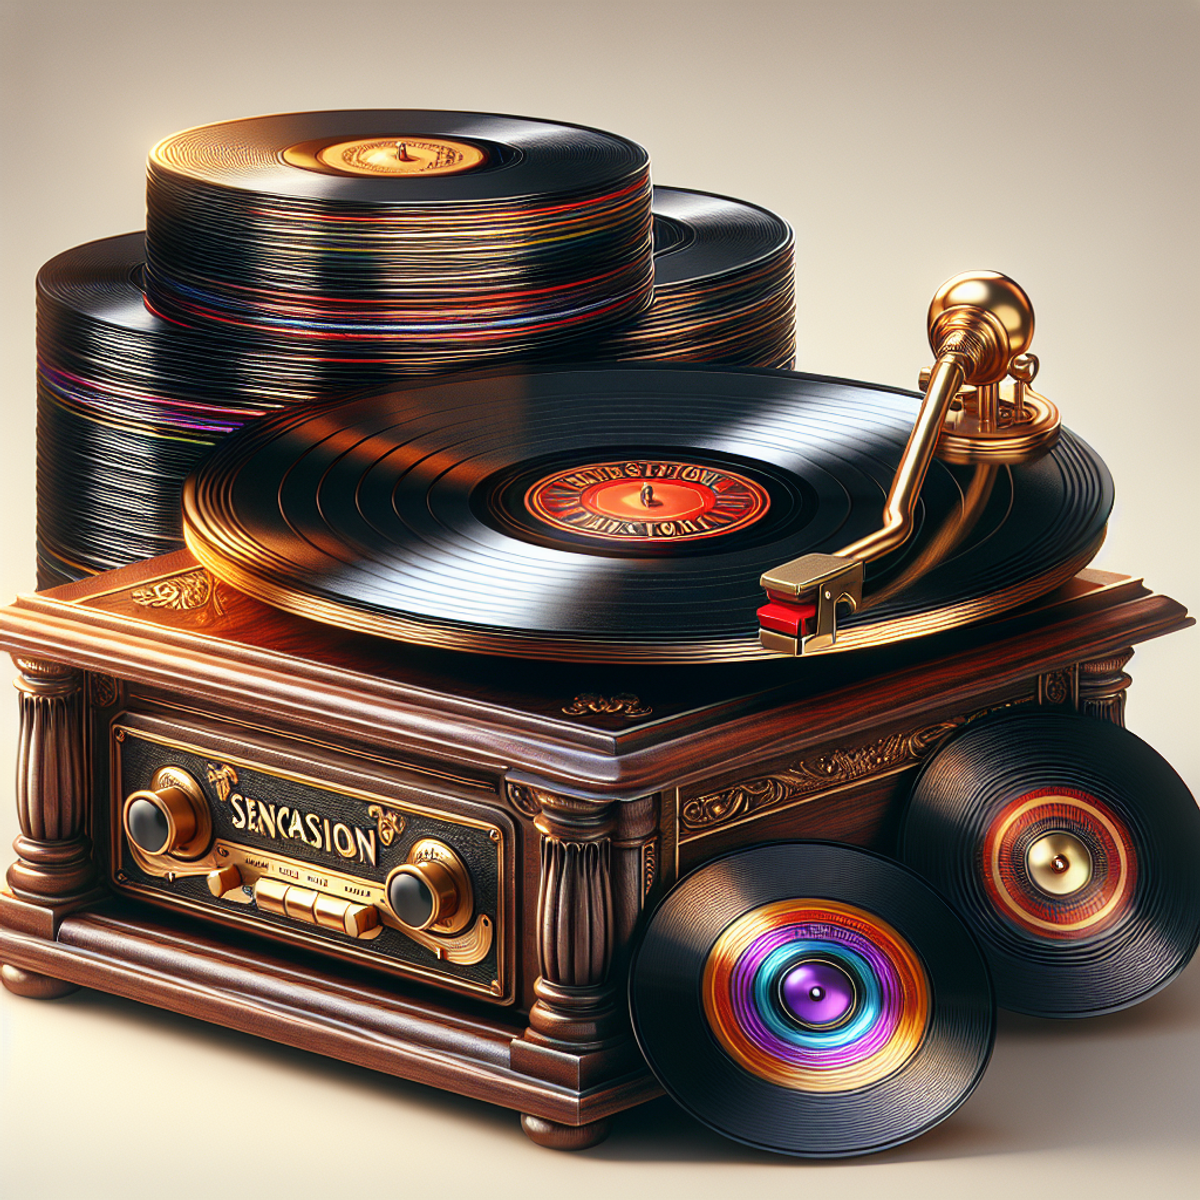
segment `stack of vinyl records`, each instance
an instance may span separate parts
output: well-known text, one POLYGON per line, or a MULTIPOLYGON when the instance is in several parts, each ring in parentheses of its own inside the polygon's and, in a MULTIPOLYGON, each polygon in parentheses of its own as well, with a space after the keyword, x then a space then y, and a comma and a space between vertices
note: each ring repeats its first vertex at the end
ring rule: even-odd
POLYGON ((597 340, 582 357, 621 360, 667 360, 791 368, 795 353, 795 310, 792 230, 772 212, 739 200, 695 191, 655 186, 653 197, 655 256, 655 299, 650 308, 616 331, 597 340))
POLYGON ((789 367, 795 350, 791 230, 777 216, 736 200, 650 186, 647 153, 625 138, 579 126, 484 114, 399 110, 291 114, 199 127, 164 140, 149 156, 146 231, 79 246, 48 262, 38 278, 38 582, 44 588, 181 547, 179 498, 182 481, 224 435, 268 410, 373 390, 444 373, 520 362, 656 358, 789 367))

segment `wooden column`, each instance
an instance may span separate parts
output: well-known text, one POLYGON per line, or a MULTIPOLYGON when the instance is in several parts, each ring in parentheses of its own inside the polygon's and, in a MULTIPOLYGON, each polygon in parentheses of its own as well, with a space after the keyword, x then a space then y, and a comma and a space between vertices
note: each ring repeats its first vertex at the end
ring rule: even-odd
MULTIPOLYGON (((7 884, 25 912, 20 922, 52 937, 55 918, 93 892, 95 876, 86 832, 86 797, 81 673, 57 663, 21 658, 17 659, 20 720, 16 778, 16 795, 20 834, 13 844, 19 858, 7 871, 7 884), (40 921, 31 920, 30 913, 39 915, 40 921)), ((11 992, 44 998, 74 990, 74 986, 4 964, 0 978, 11 992)), ((7 906, 4 917, 12 916, 15 906, 7 906)))
POLYGON ((1078 700, 1079 711, 1085 715, 1107 720, 1117 725, 1125 726, 1126 691, 1132 682, 1131 678, 1123 669, 1133 656, 1133 647, 1127 647, 1107 656, 1079 663, 1078 700))
MULTIPOLYGON (((540 868, 536 931, 539 972, 525 1036, 512 1042, 512 1066, 579 1092, 616 1072, 632 1045, 619 990, 612 977, 615 929, 613 874, 617 805, 581 799, 521 785, 509 785, 527 813, 536 813, 534 824, 540 835, 540 868)), ((580 1149, 603 1140, 611 1124, 606 1118, 574 1127, 523 1114, 522 1127, 534 1142, 557 1149, 580 1149)))

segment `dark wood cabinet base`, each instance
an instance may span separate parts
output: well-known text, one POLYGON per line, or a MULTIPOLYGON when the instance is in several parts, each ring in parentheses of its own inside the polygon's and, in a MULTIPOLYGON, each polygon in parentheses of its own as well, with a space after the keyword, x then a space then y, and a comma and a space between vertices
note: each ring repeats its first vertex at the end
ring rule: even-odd
POLYGON ((535 1144, 548 1148, 566 1151, 582 1150, 598 1144, 607 1138, 611 1130, 611 1119, 605 1119, 578 1126, 567 1125, 522 1113, 521 1124, 524 1132, 535 1144))
POLYGON ((254 953, 197 932, 186 923, 113 902, 94 911, 70 915, 61 922, 55 942, 0 926, 0 958, 5 986, 21 995, 50 997, 86 986, 519 1111, 531 1137, 540 1144, 567 1147, 569 1131, 582 1126, 590 1132, 573 1149, 599 1141, 608 1116, 662 1094, 646 1067, 581 1092, 534 1077, 513 1065, 511 1047, 525 1031, 524 1018, 507 1011, 480 1011, 399 995, 384 980, 372 981, 367 974, 339 979, 301 957, 254 953))
POLYGON ((79 990, 79 985, 3 963, 0 967, 0 981, 9 992, 24 997, 38 999, 51 999, 63 996, 79 990))
POLYGON ((85 986, 515 1110, 535 1144, 570 1151, 601 1142, 614 1114, 662 1094, 632 1038, 624 990, 642 921, 676 880, 726 852, 765 842, 821 838, 890 853, 900 813, 917 772, 960 728, 995 711, 1061 709, 1121 723, 1130 647, 1191 623, 1183 607, 1126 577, 1087 572, 1053 595, 987 622, 876 650, 809 660, 664 668, 504 662, 384 644, 274 611, 209 579, 184 552, 23 599, 0 612, 0 646, 15 655, 22 677, 17 860, 0 891, 0 961, 4 986, 22 996, 52 997, 85 986), (387 879, 412 876, 428 843, 465 873, 446 894, 476 915, 477 944, 457 927, 437 937, 399 919, 387 879), (135 845, 123 814, 134 800, 212 827, 194 862, 186 837, 171 862, 135 845), (393 922, 386 930, 346 925, 352 906, 393 922), (190 809, 181 777, 201 799, 190 809))

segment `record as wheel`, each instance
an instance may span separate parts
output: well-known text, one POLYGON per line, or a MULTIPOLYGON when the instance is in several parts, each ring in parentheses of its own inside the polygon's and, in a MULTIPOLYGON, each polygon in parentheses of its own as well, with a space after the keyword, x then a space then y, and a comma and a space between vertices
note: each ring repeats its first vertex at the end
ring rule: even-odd
POLYGON ((1137 1004, 1167 984, 1187 965, 1200 939, 1200 891, 1195 881, 1200 852, 1200 813, 1184 782, 1156 752, 1125 729, 1099 720, 1068 714, 1037 712, 1006 715, 971 725, 928 762, 915 783, 902 832, 900 857, 944 893, 979 937, 995 977, 999 1004, 1009 1009, 1042 1017, 1083 1017, 1137 1004))
POLYGON ((694 1117, 725 1136, 762 1149, 805 1157, 834 1157, 870 1153, 914 1138, 950 1115, 970 1095, 986 1067, 994 1039, 994 1008, 988 971, 974 939, 952 910, 920 879, 900 865, 861 850, 827 843, 778 843, 740 851, 706 864, 681 881, 654 911, 631 967, 630 998, 635 1034, 645 1057, 663 1087, 694 1117))
MULTIPOLYGON (((762 572, 807 552, 829 552, 878 526, 883 501, 912 426, 918 400, 900 391, 776 371, 630 364, 507 373, 446 381, 271 417, 227 438, 184 488, 184 534, 197 559, 232 586, 282 608, 345 628, 449 649, 564 661, 693 662, 766 658, 756 626, 762 572)), ((1051 451, 1018 467, 932 465, 923 486, 918 530, 905 546, 868 567, 869 602, 840 629, 839 648, 881 644, 949 628, 1019 604, 1068 580, 1089 560, 1101 540, 1113 493, 1104 464, 1081 442, 1065 432, 1051 451)))

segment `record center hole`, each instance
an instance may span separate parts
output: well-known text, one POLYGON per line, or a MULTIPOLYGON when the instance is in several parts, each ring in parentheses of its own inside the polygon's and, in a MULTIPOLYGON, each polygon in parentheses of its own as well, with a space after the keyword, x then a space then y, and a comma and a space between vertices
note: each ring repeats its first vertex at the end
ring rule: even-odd
POLYGON ((786 1014, 806 1028, 825 1029, 842 1025, 852 1016, 857 1006, 857 988, 849 973, 834 963, 824 959, 809 959, 796 964, 784 974, 779 984, 779 998, 786 1014))

